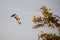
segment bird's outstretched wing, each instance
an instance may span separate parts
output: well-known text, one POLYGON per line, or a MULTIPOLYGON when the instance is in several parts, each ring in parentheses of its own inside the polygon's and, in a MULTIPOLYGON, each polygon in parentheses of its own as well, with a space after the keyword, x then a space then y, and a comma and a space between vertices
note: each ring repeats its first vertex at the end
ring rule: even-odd
POLYGON ((17 14, 12 14, 11 17, 13 17, 17 14))

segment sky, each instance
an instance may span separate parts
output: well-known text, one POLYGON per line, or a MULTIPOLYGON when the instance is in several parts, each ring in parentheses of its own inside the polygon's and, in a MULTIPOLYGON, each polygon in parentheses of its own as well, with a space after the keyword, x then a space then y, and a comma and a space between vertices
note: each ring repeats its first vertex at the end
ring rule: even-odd
POLYGON ((58 35, 58 33, 57 29, 53 29, 46 27, 46 26, 42 28, 43 27, 36 29, 32 29, 32 27, 34 23, 32 22, 32 18, 34 15, 38 16, 42 16, 41 12, 36 10, 36 9, 40 10, 38 9, 44 5, 48 8, 50 8, 52 13, 56 15, 60 16, 59 13, 60 15, 60 0, 0 0, 0 40, 39 40, 37 38, 37 34, 38 34, 42 33, 40 32, 41 30, 48 33, 53 33, 54 35, 54 33, 58 35), (16 13, 20 18, 22 23, 21 24, 20 26, 17 21, 13 18, 9 17, 13 14, 16 13))

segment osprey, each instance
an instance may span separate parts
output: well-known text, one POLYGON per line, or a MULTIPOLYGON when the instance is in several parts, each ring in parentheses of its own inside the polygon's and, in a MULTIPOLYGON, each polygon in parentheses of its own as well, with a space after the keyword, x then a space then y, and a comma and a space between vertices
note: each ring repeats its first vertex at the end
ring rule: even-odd
POLYGON ((14 17, 17 21, 20 25, 21 23, 21 21, 18 15, 14 14, 12 14, 11 17, 14 17))

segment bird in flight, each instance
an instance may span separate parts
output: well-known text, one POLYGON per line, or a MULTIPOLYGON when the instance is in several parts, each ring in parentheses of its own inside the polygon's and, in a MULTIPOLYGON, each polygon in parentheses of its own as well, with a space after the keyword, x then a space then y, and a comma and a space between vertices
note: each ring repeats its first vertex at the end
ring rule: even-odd
POLYGON ((20 17, 16 14, 12 14, 11 17, 15 18, 17 20, 18 24, 22 24, 21 23, 20 17))

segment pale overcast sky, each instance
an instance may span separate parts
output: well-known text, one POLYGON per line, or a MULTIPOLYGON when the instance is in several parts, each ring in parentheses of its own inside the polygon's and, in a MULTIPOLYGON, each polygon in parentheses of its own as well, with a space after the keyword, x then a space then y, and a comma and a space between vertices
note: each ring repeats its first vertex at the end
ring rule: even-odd
POLYGON ((45 27, 36 29, 32 29, 33 24, 32 19, 33 15, 40 16, 42 16, 41 12, 40 12, 35 9, 38 9, 44 5, 48 8, 51 8, 51 12, 52 12, 57 15, 60 16, 60 0, 0 0, 0 40, 37 40, 37 34, 40 33, 41 29, 42 30, 45 32, 49 33, 53 33, 58 34, 57 31, 57 29, 51 29, 49 28, 48 30, 48 27, 45 27), (15 14, 19 15, 20 19, 21 18, 22 23, 20 26, 15 19, 10 17, 13 13, 17 13, 15 14))

